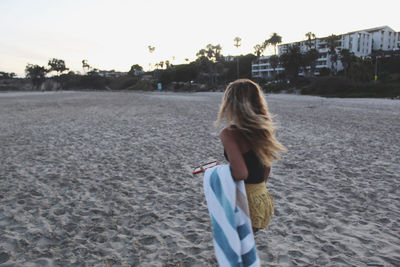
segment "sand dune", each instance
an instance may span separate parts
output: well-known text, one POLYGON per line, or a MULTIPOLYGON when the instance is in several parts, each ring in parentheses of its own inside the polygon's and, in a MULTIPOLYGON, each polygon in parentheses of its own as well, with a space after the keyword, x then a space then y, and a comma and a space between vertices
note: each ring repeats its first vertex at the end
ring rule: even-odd
MULTIPOLYGON (((213 127, 222 93, 176 94, 172 93, 72 92, 68 93, 8 95, 0 95, 0 266, 24 265, 91 266, 215 266, 210 222, 202 190, 202 177, 190 175, 191 167, 211 159, 223 160, 223 150, 218 138, 218 130, 213 127)), ((278 138, 290 149, 273 168, 268 187, 275 200, 275 213, 268 230, 256 234, 257 247, 263 266, 400 266, 400 195, 399 191, 400 165, 400 101, 371 99, 325 99, 317 97, 288 95, 267 95, 270 111, 275 114, 279 125, 278 138)))

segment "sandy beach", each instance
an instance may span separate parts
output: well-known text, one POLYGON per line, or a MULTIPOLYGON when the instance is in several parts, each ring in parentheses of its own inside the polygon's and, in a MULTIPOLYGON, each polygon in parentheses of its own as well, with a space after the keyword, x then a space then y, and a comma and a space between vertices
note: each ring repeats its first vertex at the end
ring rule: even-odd
MULTIPOLYGON (((191 175, 191 167, 215 158, 225 163, 217 129, 213 125, 223 93, 95 92, 57 92, 43 94, 39 93, 1 93, 0 99, 0 266, 216 266, 211 233, 211 224, 202 188, 202 175, 191 175)), ((275 214, 268 229, 257 233, 255 237, 259 256, 263 266, 400 266, 400 101, 385 99, 329 99, 317 97, 279 94, 265 96, 279 126, 277 137, 289 150, 273 167, 267 186, 275 201, 275 214)))

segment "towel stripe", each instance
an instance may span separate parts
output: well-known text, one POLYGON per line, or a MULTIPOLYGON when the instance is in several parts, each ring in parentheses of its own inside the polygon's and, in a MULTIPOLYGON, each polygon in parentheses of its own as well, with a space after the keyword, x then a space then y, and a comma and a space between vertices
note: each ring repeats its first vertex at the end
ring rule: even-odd
POLYGON ((210 179, 210 185, 214 193, 220 204, 224 210, 226 216, 229 222, 233 228, 234 229, 236 228, 234 214, 234 210, 233 210, 229 200, 226 197, 223 191, 222 190, 222 186, 216 168, 212 173, 210 179))
POLYGON ((249 266, 253 264, 257 259, 257 255, 255 247, 253 247, 250 251, 243 255, 242 254, 242 258, 244 266, 249 266))
POLYGON ((239 261, 239 257, 231 247, 228 240, 219 224, 218 223, 215 219, 214 216, 211 215, 212 224, 214 240, 216 241, 225 255, 226 259, 230 262, 230 265, 236 267, 239 261))
POLYGON ((239 226, 238 225, 237 229, 240 240, 242 240, 246 238, 250 233, 250 232, 246 224, 244 224, 239 226))
POLYGON ((255 245, 247 201, 246 193, 243 181, 235 182, 232 178, 229 165, 216 166, 212 169, 206 170, 204 177, 204 191, 206 198, 212 225, 212 230, 214 242, 214 248, 217 260, 220 266, 235 267, 259 267, 260 264, 255 245))

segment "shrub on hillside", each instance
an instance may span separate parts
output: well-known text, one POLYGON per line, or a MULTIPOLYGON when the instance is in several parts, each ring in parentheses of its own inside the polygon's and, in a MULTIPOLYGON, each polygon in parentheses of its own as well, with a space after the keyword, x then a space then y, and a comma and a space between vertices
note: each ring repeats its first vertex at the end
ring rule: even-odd
POLYGON ((122 90, 127 89, 135 85, 140 79, 139 77, 135 76, 122 76, 112 80, 109 86, 111 89, 118 90, 122 90))
POLYGON ((309 85, 302 88, 301 91, 302 94, 328 95, 332 95, 341 94, 352 91, 356 88, 356 84, 352 81, 343 77, 325 76, 327 77, 321 77, 315 80, 309 85))
POLYGON ((320 77, 327 76, 330 74, 330 69, 325 67, 324 68, 320 68, 319 71, 319 75, 320 77))
POLYGON ((291 80, 291 85, 297 88, 299 88, 309 85, 311 83, 311 79, 306 77, 301 76, 297 76, 299 77, 296 77, 292 79, 291 80))
POLYGON ((390 82, 386 83, 372 83, 364 86, 360 88, 360 90, 352 95, 353 96, 358 96, 362 95, 364 97, 381 97, 398 98, 400 95, 400 82, 390 82))
POLYGON ((59 75, 58 80, 62 85, 63 89, 93 89, 102 90, 106 88, 110 83, 110 79, 97 75, 83 75, 69 74, 59 75))
POLYGON ((147 80, 140 80, 133 85, 125 89, 130 90, 136 90, 149 91, 154 90, 156 89, 156 85, 153 81, 147 80))
POLYGON ((265 91, 263 92, 272 93, 282 92, 280 91, 286 90, 290 88, 290 84, 289 84, 285 81, 281 81, 283 82, 276 82, 278 83, 273 82, 268 84, 263 85, 262 88, 265 91))
POLYGON ((42 91, 53 91, 60 90, 62 89, 60 84, 56 81, 51 79, 47 79, 41 84, 40 89, 42 91))

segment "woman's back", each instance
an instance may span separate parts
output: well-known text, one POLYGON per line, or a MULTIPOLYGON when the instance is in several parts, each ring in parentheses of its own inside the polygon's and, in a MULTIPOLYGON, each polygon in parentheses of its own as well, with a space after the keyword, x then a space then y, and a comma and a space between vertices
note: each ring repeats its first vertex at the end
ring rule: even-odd
MULTIPOLYGON (((253 184, 260 183, 264 181, 265 177, 264 178, 266 167, 260 161, 255 153, 252 149, 251 149, 246 152, 242 153, 242 156, 248 171, 248 176, 246 180, 245 181, 246 184, 253 184)), ((224 154, 225 158, 229 161, 229 159, 227 155, 225 150, 224 149, 224 154)))
POLYGON ((285 147, 275 138, 275 128, 268 110, 267 103, 263 96, 260 86, 248 79, 241 79, 227 85, 218 114, 217 125, 225 118, 227 127, 220 132, 220 138, 230 164, 231 173, 234 180, 245 180, 246 193, 253 230, 261 229, 267 227, 273 212, 273 199, 270 195, 266 187, 266 181, 269 175, 270 167, 273 161, 279 159, 279 152, 285 151, 285 147))

